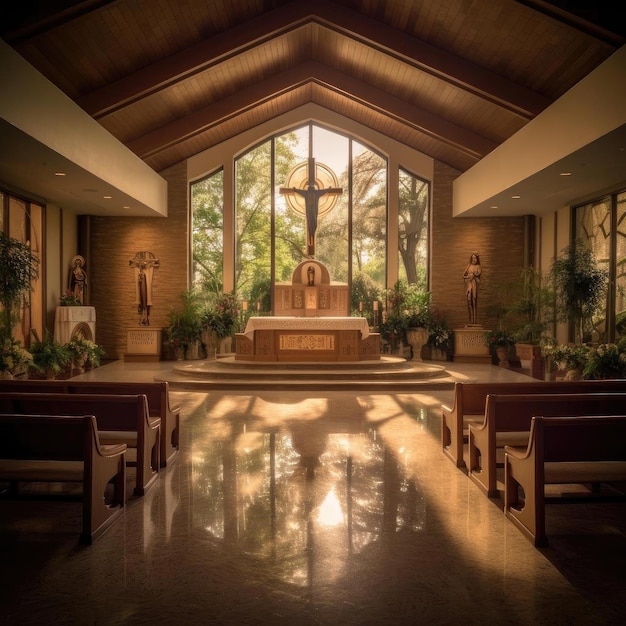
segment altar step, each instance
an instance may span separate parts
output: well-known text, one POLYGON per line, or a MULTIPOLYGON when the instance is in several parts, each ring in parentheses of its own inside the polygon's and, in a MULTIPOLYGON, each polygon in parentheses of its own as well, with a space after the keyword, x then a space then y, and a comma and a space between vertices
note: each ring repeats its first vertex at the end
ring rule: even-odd
POLYGON ((383 389, 391 391, 409 391, 418 385, 422 390, 426 386, 451 388, 456 380, 455 376, 447 371, 444 364, 430 361, 417 363, 400 358, 383 356, 378 360, 345 363, 329 362, 310 363, 298 362, 289 363, 265 362, 260 363, 237 361, 232 357, 219 358, 215 360, 175 362, 172 371, 163 376, 173 390, 199 390, 218 389, 222 390, 247 389, 337 389, 362 390, 383 389))

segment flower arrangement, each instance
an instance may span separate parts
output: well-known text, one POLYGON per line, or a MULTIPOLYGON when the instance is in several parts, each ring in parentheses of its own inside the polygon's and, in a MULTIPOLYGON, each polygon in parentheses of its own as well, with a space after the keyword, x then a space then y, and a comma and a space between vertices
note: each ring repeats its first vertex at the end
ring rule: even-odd
POLYGON ((80 306, 83 304, 78 297, 73 294, 70 290, 66 290, 60 298, 60 306, 80 306))
POLYGON ((71 354, 74 361, 76 361, 82 358, 94 367, 98 367, 104 354, 104 349, 93 341, 79 336, 75 336, 65 345, 71 354))
POLYGON ((12 375, 23 370, 27 370, 33 359, 32 354, 22 347, 21 343, 11 337, 6 337, 3 341, 0 347, 0 372, 5 372, 12 375))
POLYGON ((542 347, 542 354, 546 357, 550 357, 559 370, 577 370, 582 373, 586 366, 590 349, 584 345, 546 343, 542 347))
POLYGON ((220 339, 232 336, 237 327, 240 313, 239 308, 239 303, 234 293, 223 293, 211 304, 206 307, 202 315, 202 327, 206 330, 210 330, 220 339))
POLYGON ((486 331, 485 336, 486 341, 489 348, 504 347, 508 347, 514 345, 515 342, 513 337, 506 332, 505 330, 501 329, 493 330, 486 331))
POLYGON ((428 325, 428 330, 429 334, 428 341, 429 345, 448 354, 452 352, 453 331, 449 326, 443 314, 437 311, 432 311, 428 325))
POLYGON ((605 343, 594 347, 589 350, 583 372, 583 377, 591 379, 597 379, 626 378, 626 337, 624 337, 616 343, 605 343))
POLYGON ((36 338, 31 347, 31 351, 33 359, 30 367, 41 374, 51 377, 56 376, 72 363, 72 355, 66 344, 62 345, 55 341, 47 331, 43 339, 36 338))

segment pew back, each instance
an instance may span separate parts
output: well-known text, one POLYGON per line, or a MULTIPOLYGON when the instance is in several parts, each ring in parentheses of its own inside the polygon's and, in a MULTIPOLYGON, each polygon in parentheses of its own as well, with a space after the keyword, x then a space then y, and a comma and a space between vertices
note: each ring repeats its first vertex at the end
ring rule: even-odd
POLYGON ((150 415, 161 418, 160 466, 164 467, 175 460, 179 450, 180 430, 180 407, 173 406, 170 401, 169 385, 167 381, 124 381, 120 382, 73 380, 54 380, 48 381, 28 380, 0 380, 0 392, 104 394, 125 395, 142 394, 146 396, 150 415))
POLYGON ((531 394, 487 395, 485 411, 485 418, 482 424, 470 424, 468 440, 469 454, 469 476, 491 497, 498 497, 496 473, 497 469, 496 460, 497 449, 506 445, 527 447, 532 418, 537 415, 549 416, 618 415, 624 413, 626 405, 626 393, 582 393, 580 394, 531 394))
MULTIPOLYGON (((545 484, 551 484, 626 481, 626 415, 617 416, 533 417, 530 431, 528 448, 524 449, 505 447, 505 498, 504 509, 506 517, 537 546, 547 543, 545 523, 545 484)), ((586 502, 594 502, 592 497, 586 502)))
POLYGON ((160 428, 160 419, 149 415, 146 395, 141 394, 131 395, 0 392, 0 413, 11 413, 53 415, 95 415, 101 440, 106 443, 121 442, 136 450, 136 463, 127 463, 136 466, 136 485, 134 491, 136 495, 143 495, 158 477, 159 466, 160 428))
POLYGON ((626 393, 626 380, 540 381, 528 379, 528 382, 455 383, 452 405, 442 405, 441 426, 441 440, 443 452, 459 467, 464 468, 466 464, 463 457, 463 444, 469 423, 473 422, 482 421, 485 411, 486 396, 490 394, 502 395, 506 394, 573 393, 599 393, 603 392, 614 393, 626 393))
POLYGON ((107 529, 123 511, 126 497, 125 470, 125 458, 126 446, 122 444, 108 446, 100 444, 95 417, 91 415, 67 416, 0 414, 0 479, 11 482, 11 495, 19 494, 19 483, 28 481, 47 482, 82 482, 82 523, 80 539, 82 543, 90 543, 107 529), (107 503, 104 492, 108 484, 114 485, 112 495, 107 503))

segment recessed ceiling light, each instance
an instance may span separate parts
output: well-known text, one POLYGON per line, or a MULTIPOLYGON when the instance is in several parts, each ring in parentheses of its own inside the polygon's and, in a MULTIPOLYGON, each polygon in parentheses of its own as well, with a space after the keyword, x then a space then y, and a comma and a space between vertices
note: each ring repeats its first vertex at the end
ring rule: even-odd
POLYGON ((522 197, 519 195, 514 195, 513 194, 512 199, 519 199, 522 197))
POLYGON ((64 176, 67 174, 64 172, 58 171, 53 174, 56 176, 64 176))
POLYGON ((112 196, 108 195, 103 196, 104 199, 112 199, 112 196))
POLYGON ((558 175, 563 176, 570 176, 573 174, 570 172, 562 172, 558 175))

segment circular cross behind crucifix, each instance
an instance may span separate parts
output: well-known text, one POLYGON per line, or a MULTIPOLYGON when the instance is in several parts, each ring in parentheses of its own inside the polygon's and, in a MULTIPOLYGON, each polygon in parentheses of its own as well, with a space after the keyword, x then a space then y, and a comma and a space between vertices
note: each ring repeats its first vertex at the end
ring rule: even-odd
POLYGON ((317 164, 313 158, 293 168, 287 177, 285 186, 280 188, 280 192, 285 198, 287 205, 296 212, 306 217, 307 231, 307 254, 312 258, 315 254, 315 236, 318 218, 329 212, 335 205, 339 196, 344 192, 338 185, 338 181, 333 171, 327 166, 323 164, 317 164))

